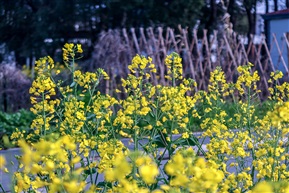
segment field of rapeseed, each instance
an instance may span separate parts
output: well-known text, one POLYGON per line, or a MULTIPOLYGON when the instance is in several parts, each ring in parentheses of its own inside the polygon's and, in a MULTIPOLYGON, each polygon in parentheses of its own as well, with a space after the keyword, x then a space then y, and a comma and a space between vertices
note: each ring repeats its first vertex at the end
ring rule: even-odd
MULTIPOLYGON (((272 72, 270 81, 270 95, 266 103, 271 104, 267 113, 256 112, 256 107, 262 104, 258 97, 259 90, 256 84, 260 78, 257 71, 251 72, 252 63, 238 67, 238 79, 234 82, 228 82, 220 66, 211 72, 209 89, 205 91, 196 91, 196 81, 182 77, 182 60, 176 52, 168 55, 165 60, 167 85, 154 85, 150 80, 151 76, 156 76, 158 72, 150 57, 135 56, 129 66, 130 73, 127 78, 121 80, 122 87, 114 92, 123 94, 123 98, 102 94, 97 90, 101 80, 109 78, 105 71, 99 68, 96 72, 82 72, 75 68, 75 62, 82 54, 81 45, 66 44, 63 49, 63 60, 71 75, 69 80, 62 80, 56 77, 62 72, 54 68, 54 61, 49 57, 40 58, 36 63, 36 76, 30 90, 32 107, 31 111, 36 115, 31 126, 33 132, 27 135, 21 131, 15 131, 10 139, 22 149, 22 155, 19 159, 19 170, 13 174, 13 192, 66 192, 70 193, 87 192, 152 192, 156 193, 167 192, 228 192, 232 193, 251 192, 289 192, 288 140, 289 124, 289 83, 278 84, 283 72, 272 72), (198 121, 203 132, 202 139, 210 138, 206 151, 202 149, 202 141, 194 136, 192 126, 194 121, 198 121), (230 116, 224 107, 229 100, 234 105, 234 114, 230 116), (128 137, 133 148, 129 149, 119 140, 128 137), (100 180, 100 175, 104 175, 104 180, 100 180)), ((5 159, 0 156, 0 169, 5 170, 5 159)))

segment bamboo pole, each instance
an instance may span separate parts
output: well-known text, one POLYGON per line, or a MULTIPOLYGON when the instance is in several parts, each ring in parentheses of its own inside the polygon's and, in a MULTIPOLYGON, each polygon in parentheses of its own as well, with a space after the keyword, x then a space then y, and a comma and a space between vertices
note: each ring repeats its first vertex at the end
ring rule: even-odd
POLYGON ((140 54, 141 54, 140 47, 139 46, 135 32, 135 28, 131 28, 130 30, 132 34, 134 44, 136 48, 137 53, 140 54))
POLYGON ((288 66, 289 64, 289 32, 285 33, 283 33, 284 39, 287 46, 287 56, 288 66))
POLYGON ((165 72, 164 67, 162 63, 159 55, 157 51, 158 51, 157 41, 154 34, 152 26, 151 28, 150 26, 147 30, 148 33, 150 38, 152 39, 152 43, 154 47, 156 53, 155 54, 156 61, 160 70, 160 80, 161 84, 163 84, 164 86, 165 82, 164 74, 165 72))
POLYGON ((226 35, 224 34, 223 36, 228 49, 229 54, 232 60, 235 67, 237 68, 238 67, 236 62, 232 51, 227 39, 226 35))
POLYGON ((187 33, 185 29, 182 29, 183 39, 183 41, 185 45, 186 53, 188 57, 189 62, 190 72, 191 73, 194 80, 196 79, 195 71, 192 60, 191 53, 189 51, 189 47, 187 37, 187 33))
POLYGON ((265 48, 265 50, 266 52, 271 65, 272 70, 275 71, 275 67, 272 60, 271 56, 270 51, 267 44, 264 37, 263 39, 262 37, 262 42, 265 48))
POLYGON ((274 33, 272 34, 274 42, 276 43, 276 47, 278 51, 279 55, 279 56, 284 67, 286 71, 288 77, 288 68, 284 59, 282 55, 282 53, 279 46, 277 39, 275 34, 274 33))

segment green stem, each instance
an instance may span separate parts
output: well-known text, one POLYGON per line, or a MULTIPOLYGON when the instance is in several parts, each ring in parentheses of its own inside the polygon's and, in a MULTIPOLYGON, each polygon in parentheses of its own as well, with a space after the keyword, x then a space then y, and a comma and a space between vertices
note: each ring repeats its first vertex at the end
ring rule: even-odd
POLYGON ((96 185, 99 174, 97 171, 94 183, 96 185))
POLYGON ((174 62, 172 62, 172 70, 171 68, 172 72, 172 86, 175 87, 175 82, 174 69, 174 62))
POLYGON ((137 151, 138 149, 138 142, 137 133, 135 129, 134 132, 134 151, 137 151))
POLYGON ((172 149, 172 141, 173 137, 172 139, 173 135, 172 133, 174 126, 174 120, 173 118, 172 124, 170 130, 170 142, 169 140, 168 147, 169 157, 170 159, 173 152, 172 149))
POLYGON ((274 145, 273 159, 274 161, 271 167, 271 180, 273 179, 273 175, 275 168, 274 170, 275 166, 275 162, 276 154, 276 149, 278 145, 278 143, 280 136, 280 131, 277 131, 277 132, 274 145))
MULTIPOLYGON (((96 86, 99 84, 95 83, 92 90, 90 89, 89 88, 89 93, 90 97, 88 102, 87 105, 88 106, 90 106, 90 104, 92 100, 93 95, 95 91, 96 87, 96 86)), ((85 114, 87 113, 87 109, 86 107, 85 114)))
MULTIPOLYGON (((250 112, 251 102, 251 98, 250 93, 251 95, 251 90, 249 87, 248 91, 247 108, 247 115, 248 113, 247 120, 248 118, 247 123, 247 130, 249 134, 250 139, 252 139, 253 135, 252 137, 251 126, 251 116, 250 112)), ((251 148, 252 159, 255 160, 256 158, 255 154, 255 150, 254 145, 252 149, 251 148)), ((251 178, 254 179, 255 167, 254 165, 252 168, 251 174, 251 178)))
POLYGON ((49 189, 46 185, 45 188, 46 192, 49 192, 49 189))
POLYGON ((44 131, 41 132, 41 135, 43 133, 45 137, 46 133, 46 118, 45 107, 44 102, 45 98, 45 94, 43 92, 42 94, 42 108, 43 108, 42 112, 43 110, 42 114, 44 123, 43 128, 44 126, 44 131))
POLYGON ((158 164, 156 165, 160 166, 161 162, 162 161, 167 150, 167 148, 165 148, 164 152, 162 154, 159 158, 158 160, 158 164))
POLYGON ((74 84, 73 88, 74 94, 75 97, 77 94, 77 84, 75 82, 75 59, 76 58, 72 57, 71 67, 72 71, 71 69, 72 77, 72 81, 74 84))
MULTIPOLYGON (((91 184, 93 181, 92 173, 92 169, 90 166, 89 169, 90 173, 89 173, 91 184)), ((88 157, 86 157, 88 167, 90 165, 90 161, 88 157)))
POLYGON ((250 93, 251 95, 251 90, 249 87, 248 92, 247 107, 247 116, 248 114, 247 119, 248 119, 247 122, 247 129, 250 130, 251 128, 251 116, 250 112, 251 104, 251 98, 250 93))
POLYGON ((3 193, 6 192, 1 184, 0 183, 0 187, 3 192, 3 193))
POLYGON ((72 73, 73 83, 75 79, 74 75, 75 69, 75 64, 74 66, 75 62, 75 58, 73 57, 72 56, 72 61, 71 65, 72 73))
MULTIPOLYGON (((194 139, 196 138, 191 138, 194 142, 198 148, 197 155, 198 155, 200 151, 202 153, 204 157, 206 157, 206 153, 203 149, 202 146, 205 140, 205 139, 204 137, 201 143, 197 140, 194 139)), ((187 142, 189 145, 188 139, 187 142)))

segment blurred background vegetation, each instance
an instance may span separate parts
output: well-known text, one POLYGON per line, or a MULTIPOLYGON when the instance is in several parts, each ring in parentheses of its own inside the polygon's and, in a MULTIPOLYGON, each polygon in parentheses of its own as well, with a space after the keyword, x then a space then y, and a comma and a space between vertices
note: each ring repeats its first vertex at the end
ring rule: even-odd
MULTIPOLYGON (((219 31, 231 30, 239 34, 245 35, 256 34, 258 10, 260 6, 264 13, 289 7, 289 0, 0 0, 0 7, 0 111, 15 112, 22 108, 29 109, 29 95, 28 90, 33 79, 33 73, 29 72, 33 67, 35 60, 41 57, 49 55, 57 62, 62 62, 62 46, 67 42, 81 43, 84 50, 84 56, 81 60, 91 64, 96 61, 108 65, 116 58, 111 55, 126 58, 120 53, 114 53, 120 48, 115 45, 115 49, 107 48, 118 41, 117 31, 103 35, 110 30, 137 28, 160 27, 164 29, 168 27, 178 30, 180 26, 185 29, 189 28, 188 33, 192 33, 192 29, 197 30, 200 38, 204 35, 204 29, 208 30, 207 36, 213 34, 214 30, 219 31), (23 73, 22 67, 26 67, 27 74, 23 73), (100 49, 105 50, 101 53, 95 53, 100 49)), ((177 39, 180 34, 175 34, 177 39)), ((128 60, 122 60, 125 64, 128 60)), ((123 64, 117 64, 124 68, 123 64)))
POLYGON ((201 32, 204 28, 212 32, 212 30, 218 30, 224 21, 224 17, 229 14, 233 30, 242 34, 255 34, 256 16, 258 6, 263 5, 266 13, 270 10, 276 10, 289 7, 289 0, 68 0, 2 0, 0 3, 0 42, 2 50, 0 56, 0 62, 4 60, 4 47, 6 54, 13 51, 14 56, 17 63, 22 65, 26 63, 26 58, 30 56, 34 56, 38 58, 45 55, 60 59, 60 49, 65 43, 76 39, 86 45, 86 58, 89 58, 99 33, 104 30, 120 28, 139 27, 152 27, 159 26, 177 28, 178 24, 184 27, 198 28, 201 32))

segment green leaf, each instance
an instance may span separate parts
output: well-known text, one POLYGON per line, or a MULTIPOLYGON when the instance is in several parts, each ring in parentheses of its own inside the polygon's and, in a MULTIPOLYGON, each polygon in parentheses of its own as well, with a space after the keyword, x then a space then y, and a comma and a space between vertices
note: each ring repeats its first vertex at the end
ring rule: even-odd
POLYGON ((94 168, 90 168, 92 169, 84 170, 84 173, 88 175, 96 173, 96 169, 94 168))
POLYGON ((76 84, 76 82, 72 82, 70 86, 70 87, 74 87, 76 84))
POLYGON ((112 183, 109 183, 105 181, 101 182, 100 181, 97 185, 97 187, 105 187, 105 186, 109 188, 112 188, 112 183))
POLYGON ((163 148, 167 146, 166 143, 167 145, 165 138, 163 138, 159 135, 158 135, 153 139, 153 143, 156 144, 157 148, 163 148))

